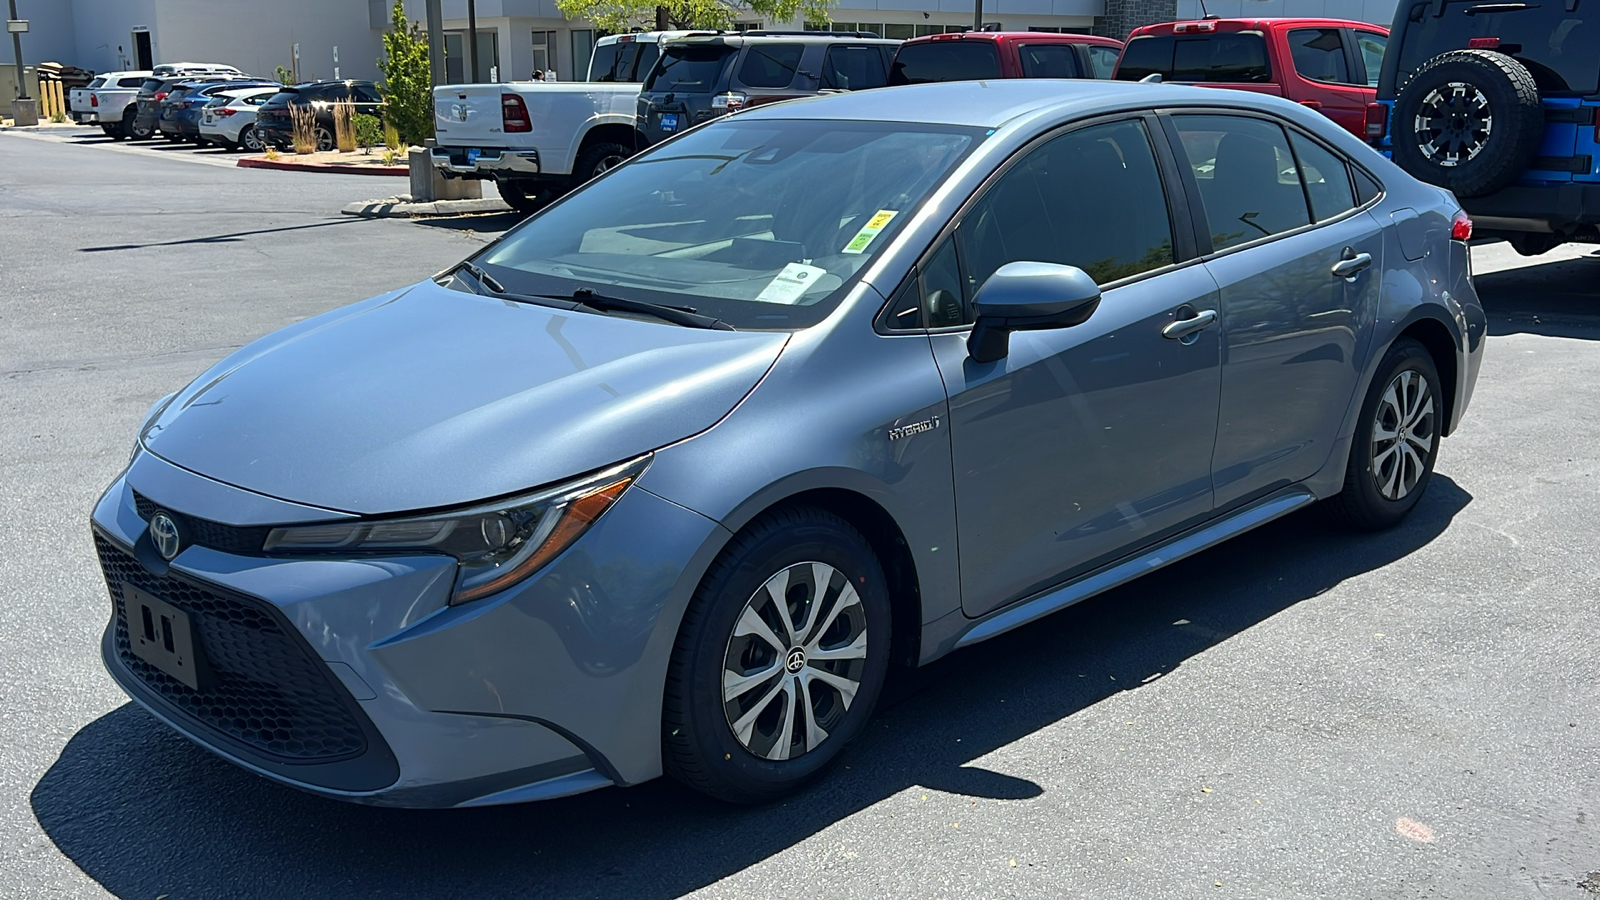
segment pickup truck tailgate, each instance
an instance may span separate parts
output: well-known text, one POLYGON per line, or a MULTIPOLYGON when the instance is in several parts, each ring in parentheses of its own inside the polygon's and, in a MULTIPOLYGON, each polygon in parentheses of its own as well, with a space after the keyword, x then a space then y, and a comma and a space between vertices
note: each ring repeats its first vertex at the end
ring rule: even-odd
POLYGON ((542 82, 519 82, 515 83, 441 86, 434 89, 436 141, 440 147, 536 150, 549 173, 567 174, 584 134, 601 123, 632 125, 639 85, 626 83, 542 82), (530 131, 505 133, 502 106, 512 97, 520 98, 532 127, 530 131))

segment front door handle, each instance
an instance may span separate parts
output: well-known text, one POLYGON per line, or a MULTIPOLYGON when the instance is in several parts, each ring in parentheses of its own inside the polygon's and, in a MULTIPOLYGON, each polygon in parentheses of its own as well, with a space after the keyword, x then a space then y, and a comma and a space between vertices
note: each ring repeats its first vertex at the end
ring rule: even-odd
POLYGON ((1214 324, 1217 318, 1217 311, 1209 309, 1193 313, 1190 317, 1180 318, 1166 325, 1162 330, 1163 337, 1186 342, 1200 331, 1214 324))
POLYGON ((1347 247, 1343 258, 1332 267, 1332 273, 1335 277, 1351 279, 1369 267, 1372 263, 1372 257, 1368 252, 1354 253, 1347 247))
POLYGON ((1323 105, 1321 102, 1313 99, 1309 99, 1299 101, 1299 104, 1313 110, 1318 110, 1322 109, 1323 105))

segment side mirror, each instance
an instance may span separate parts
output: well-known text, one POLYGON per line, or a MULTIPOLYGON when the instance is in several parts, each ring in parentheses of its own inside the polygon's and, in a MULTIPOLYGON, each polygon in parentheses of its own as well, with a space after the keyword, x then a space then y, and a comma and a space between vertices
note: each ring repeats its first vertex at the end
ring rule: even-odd
POLYGON ((975 298, 977 318, 968 340, 969 355, 977 362, 988 363, 1004 358, 1009 353, 1009 335, 1012 331, 1049 329, 1073 326, 1086 321, 1098 306, 1101 296, 1099 287, 1087 273, 1074 266, 1035 262, 1013 262, 1002 266, 983 283, 975 298))

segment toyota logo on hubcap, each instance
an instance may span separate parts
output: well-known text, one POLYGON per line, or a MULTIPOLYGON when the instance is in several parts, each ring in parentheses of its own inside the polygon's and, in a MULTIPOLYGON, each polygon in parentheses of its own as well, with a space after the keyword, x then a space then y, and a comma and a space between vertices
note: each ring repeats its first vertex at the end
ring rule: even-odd
POLYGON ((806 661, 806 657, 803 649, 797 647, 790 650, 786 658, 785 666, 787 671, 791 673, 798 673, 805 665, 806 661))
POLYGON ((155 548, 164 559, 170 561, 177 555, 181 548, 181 537, 176 521, 165 512, 157 512, 150 520, 148 530, 155 548))

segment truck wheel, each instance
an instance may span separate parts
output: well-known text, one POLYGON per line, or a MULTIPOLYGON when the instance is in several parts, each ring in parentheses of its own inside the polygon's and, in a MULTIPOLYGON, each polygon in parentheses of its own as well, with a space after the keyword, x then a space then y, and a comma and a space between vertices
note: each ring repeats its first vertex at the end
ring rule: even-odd
POLYGON ((576 183, 580 184, 600 175, 627 159, 633 152, 630 148, 618 143, 603 142, 591 145, 579 155, 574 171, 576 183))
POLYGON ((531 192, 525 189, 525 185, 512 181, 495 181, 496 187, 503 200, 516 211, 525 214, 530 214, 539 210, 553 199, 553 191, 546 188, 534 188, 531 192))
POLYGON ((1543 137, 1544 115, 1536 83, 1528 69, 1508 55, 1484 50, 1457 50, 1438 55, 1422 65, 1397 96, 1392 130, 1394 161, 1407 172, 1424 181, 1450 189, 1460 197, 1476 197, 1494 193, 1515 181, 1532 159, 1543 137))
POLYGON ((102 124, 101 128, 104 134, 114 140, 121 140, 123 137, 122 129, 120 124, 102 124))

